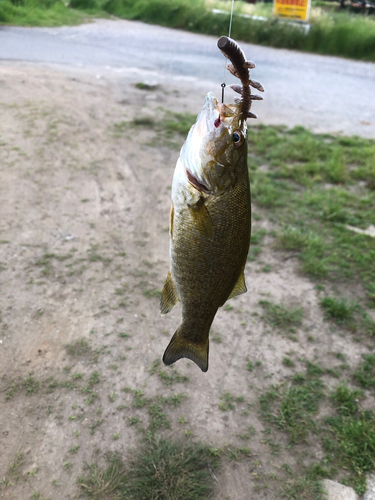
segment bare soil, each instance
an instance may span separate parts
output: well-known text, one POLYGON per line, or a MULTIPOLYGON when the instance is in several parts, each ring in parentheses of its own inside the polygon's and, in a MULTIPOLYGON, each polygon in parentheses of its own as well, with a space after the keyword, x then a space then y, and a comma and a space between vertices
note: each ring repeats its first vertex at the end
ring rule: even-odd
MULTIPOLYGON (((22 500, 40 493, 40 498, 63 500, 78 498, 82 494, 76 483, 86 463, 101 462, 104 452, 118 450, 126 459, 140 441, 140 429, 148 426, 149 412, 132 407, 132 394, 123 388, 142 390, 147 398, 183 393, 187 396, 178 407, 165 410, 172 426, 163 435, 206 442, 212 447, 249 447, 247 460, 224 459, 217 475, 215 499, 245 500, 251 498, 276 500, 274 486, 253 495, 260 477, 285 463, 303 463, 322 454, 318 446, 291 452, 280 437, 281 452, 273 457, 257 409, 258 397, 267 386, 289 380, 292 371, 281 360, 290 351, 330 368, 340 364, 333 352, 345 352, 349 366, 357 366, 366 347, 336 330, 323 319, 314 283, 299 274, 296 260, 272 249, 272 237, 267 235, 261 256, 246 266, 247 293, 228 302, 231 307, 220 309, 212 327, 209 370, 205 375, 191 362, 181 359, 172 370, 165 368, 175 381, 166 386, 157 370, 152 375, 149 371, 154 361, 160 359, 180 320, 180 306, 164 317, 159 316, 158 292, 163 286, 168 269, 170 187, 178 150, 156 142, 152 128, 114 125, 142 116, 162 120, 166 110, 197 113, 204 99, 204 92, 192 93, 192 86, 174 82, 148 92, 133 86, 143 78, 130 72, 118 74, 9 62, 0 69, 0 285, 0 478, 9 478, 0 488, 0 498, 22 500), (261 298, 303 307, 303 325, 291 336, 270 328, 262 317, 261 298), (228 411, 218 408, 224 392, 239 398, 228 411), (20 453, 25 459, 12 477, 8 471, 20 453), (100 382, 88 384, 93 372, 97 373, 100 382), (129 417, 140 418, 139 425, 130 425, 129 417), (174 370, 190 379, 180 382, 174 370), (253 372, 246 369, 249 360, 255 365, 253 372)), ((254 228, 273 229, 265 215, 255 207, 254 228)))

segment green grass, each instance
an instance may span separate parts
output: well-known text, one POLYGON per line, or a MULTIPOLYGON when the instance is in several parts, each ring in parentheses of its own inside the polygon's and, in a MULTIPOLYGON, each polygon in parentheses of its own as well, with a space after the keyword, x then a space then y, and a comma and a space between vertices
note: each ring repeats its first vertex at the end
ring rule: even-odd
POLYGON ((301 308, 290 308, 284 305, 280 304, 276 304, 269 301, 262 300, 258 303, 263 307, 265 316, 267 320, 272 326, 283 329, 288 328, 295 326, 299 326, 301 323, 303 313, 301 308))
POLYGON ((357 389, 351 390, 343 381, 331 395, 331 399, 333 400, 335 408, 340 415, 346 416, 351 415, 358 411, 358 398, 363 397, 363 392, 357 389))
POLYGON ((315 422, 313 416, 318 410, 318 404, 323 395, 322 389, 323 385, 319 379, 312 379, 308 378, 302 383, 294 383, 288 386, 274 387, 261 396, 260 401, 263 418, 267 421, 272 423, 279 429, 287 432, 290 443, 294 443, 306 440, 308 431, 315 431, 315 422))
MULTIPOLYGON (((364 395, 363 391, 355 387, 349 387, 346 381, 342 381, 334 390, 328 390, 321 378, 327 371, 313 363, 306 360, 306 372, 293 375, 291 383, 271 387, 260 396, 260 414, 264 421, 287 435, 289 443, 292 446, 301 442, 311 443, 311 440, 321 445, 325 453, 320 464, 311 465, 304 474, 300 474, 297 483, 295 477, 288 481, 282 490, 286 497, 292 499, 302 498, 311 499, 320 498, 315 496, 314 489, 317 485, 316 480, 325 477, 334 478, 339 471, 341 475, 340 482, 351 485, 361 495, 365 490, 365 474, 375 469, 375 416, 373 412, 362 409, 360 402, 364 395), (317 416, 322 400, 325 404, 324 411, 317 416), (306 491, 300 486, 306 483, 306 491)), ((375 356, 365 355, 353 378, 356 383, 366 388, 375 387, 375 356)))
POLYGON ((363 357, 364 361, 360 363, 358 367, 355 371, 353 375, 354 380, 364 389, 375 389, 375 355, 369 354, 364 354, 363 357))
POLYGON ((92 353, 92 349, 88 342, 85 339, 81 338, 72 343, 65 345, 65 347, 67 354, 73 357, 83 357, 90 356, 92 353))
POLYGON ((336 137, 311 133, 299 126, 289 130, 284 127, 259 126, 252 127, 249 143, 249 160, 253 199, 256 204, 269 210, 271 220, 282 228, 277 236, 276 248, 298 253, 301 271, 316 280, 323 279, 339 283, 361 283, 369 297, 375 280, 375 247, 373 238, 350 231, 345 225, 355 226, 364 229, 375 222, 375 165, 373 161, 375 153, 375 141, 354 137, 336 137), (332 174, 333 158, 340 167, 341 177, 332 174), (268 172, 258 171, 258 166, 266 164, 270 167, 268 172))
MULTIPOLYGON (((88 13, 80 10, 68 8, 62 1, 56 0, 22 0, 18 1, 0 0, 0 24, 6 24, 24 26, 52 26, 75 25, 86 22, 94 17, 88 13)), ((95 15, 103 16, 107 17, 105 13, 96 8, 95 15)))
POLYGON ((353 415, 346 416, 342 415, 328 418, 326 420, 330 427, 331 435, 324 440, 324 447, 330 459, 336 462, 343 468, 351 471, 353 483, 356 489, 359 494, 363 494, 366 490, 366 482, 365 473, 373 472, 375 465, 375 415, 369 411, 363 411, 353 415))
POLYGON ((178 500, 182 499, 197 500, 208 498, 213 489, 213 480, 209 472, 208 465, 214 467, 217 460, 212 464, 212 457, 207 447, 198 443, 188 444, 180 442, 173 442, 158 438, 150 438, 145 440, 142 446, 136 450, 128 463, 124 463, 119 454, 112 454, 107 457, 107 466, 103 469, 99 468, 97 464, 90 465, 86 476, 79 478, 78 483, 85 494, 90 498, 97 500, 105 498, 109 500, 124 498, 128 500, 148 500, 152 499, 169 500, 178 500))
POLYGON ((333 320, 338 324, 346 324, 352 320, 353 320, 353 314, 357 307, 356 303, 349 303, 344 299, 339 299, 332 297, 325 297, 320 301, 320 305, 322 306, 326 313, 327 317, 333 320))

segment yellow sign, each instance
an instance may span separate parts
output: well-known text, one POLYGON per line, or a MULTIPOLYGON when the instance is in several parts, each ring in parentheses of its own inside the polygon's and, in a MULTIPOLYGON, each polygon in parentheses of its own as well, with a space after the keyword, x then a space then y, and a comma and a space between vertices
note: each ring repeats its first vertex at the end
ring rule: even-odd
POLYGON ((274 0, 274 14, 280 17, 289 18, 301 21, 307 21, 309 16, 310 6, 310 0, 274 0))

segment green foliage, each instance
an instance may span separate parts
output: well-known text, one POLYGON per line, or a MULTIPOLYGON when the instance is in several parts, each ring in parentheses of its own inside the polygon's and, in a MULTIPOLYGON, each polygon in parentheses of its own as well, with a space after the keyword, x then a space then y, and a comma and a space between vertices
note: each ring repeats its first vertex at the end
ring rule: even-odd
POLYGON ((79 9, 93 9, 98 6, 96 0, 70 0, 69 5, 69 7, 79 9))
POLYGON ((331 439, 326 438, 324 442, 324 446, 327 452, 335 457, 343 468, 351 470, 355 483, 356 490, 359 494, 363 494, 366 489, 366 484, 365 473, 373 471, 375 467, 375 416, 371 411, 362 412, 357 415, 343 415, 327 418, 327 423, 330 425, 332 434, 331 439))
POLYGON ((147 500, 154 499, 177 500, 181 499, 198 500, 209 497, 212 492, 213 480, 206 465, 212 461, 208 450, 205 446, 198 444, 186 444, 154 438, 145 439, 143 446, 134 453, 132 459, 125 465, 118 454, 108 455, 106 468, 102 470, 95 464, 90 466, 87 476, 79 478, 78 483, 88 497, 97 500, 104 498, 110 499, 123 498, 130 500, 147 500))
POLYGON ((363 388, 367 389, 371 388, 375 389, 375 355, 368 354, 364 354, 363 357, 364 360, 355 371, 353 375, 354 380, 356 380, 363 388))
POLYGON ((341 324, 347 323, 353 319, 353 313, 357 308, 357 304, 350 304, 344 299, 339 299, 332 297, 324 297, 320 302, 320 304, 325 310, 328 318, 333 319, 336 323, 341 324))
POLYGON ((302 316, 303 313, 301 308, 289 308, 286 306, 279 304, 275 304, 268 301, 262 300, 258 303, 264 308, 266 318, 271 325, 280 328, 284 329, 289 327, 298 326, 301 324, 302 316))
POLYGON ((339 414, 345 416, 353 414, 358 411, 358 398, 363 395, 362 391, 357 389, 353 390, 349 389, 344 381, 337 388, 331 395, 331 399, 332 399, 339 414))
MULTIPOLYGON (((249 148, 252 167, 249 171, 252 189, 252 196, 255 203, 270 210, 271 220, 283 228, 277 236, 276 248, 298 253, 302 271, 313 278, 344 282, 362 282, 370 299, 375 281, 375 247, 371 237, 348 230, 347 225, 365 229, 371 224, 375 225, 375 192, 370 185, 358 184, 358 179, 373 161, 375 154, 375 141, 354 137, 335 137, 327 135, 312 134, 300 126, 290 130, 284 127, 260 126, 252 128, 249 140, 249 148), (332 183, 332 164, 333 158, 345 167, 345 176, 340 179, 341 184, 327 187, 327 183, 332 183), (268 171, 259 171, 255 165, 267 165, 268 171)), ((372 331, 370 323, 367 330, 372 331)))
POLYGON ((273 423, 277 428, 287 432, 291 443, 295 443, 305 439, 307 432, 315 430, 315 424, 312 415, 317 412, 319 400, 324 396, 322 391, 323 385, 321 381, 317 379, 306 379, 300 384, 294 383, 288 386, 274 387, 261 396, 260 401, 262 414, 266 421, 273 423))
POLYGON ((87 18, 87 14, 67 8, 61 0, 22 0, 18 1, 4 0, 0 0, 0 24, 7 24, 25 26, 51 26, 74 25, 84 22, 87 18))
POLYGON ((83 338, 81 338, 70 344, 65 345, 66 352, 71 356, 76 357, 82 357, 93 354, 92 353, 92 351, 91 347, 87 341, 83 338))

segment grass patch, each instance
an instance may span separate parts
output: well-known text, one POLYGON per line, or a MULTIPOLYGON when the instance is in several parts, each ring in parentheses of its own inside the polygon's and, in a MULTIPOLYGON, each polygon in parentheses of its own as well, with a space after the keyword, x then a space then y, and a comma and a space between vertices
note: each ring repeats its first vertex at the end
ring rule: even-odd
POLYGON ((343 381, 331 395, 331 399, 333 400, 335 408, 340 415, 347 416, 354 414, 358 411, 358 398, 363 397, 363 392, 357 389, 351 390, 343 381))
POLYGON ((90 356, 92 353, 92 349, 88 342, 85 339, 81 338, 72 343, 65 345, 65 349, 68 355, 72 356, 73 357, 83 357, 90 356))
POLYGON ((367 411, 352 415, 340 415, 335 417, 331 417, 326 420, 330 427, 331 436, 324 439, 324 447, 332 461, 337 461, 342 468, 350 470, 356 491, 362 495, 366 490, 366 481, 365 474, 373 471, 375 467, 375 418, 373 412, 367 411))
POLYGON ((353 312, 357 309, 357 305, 353 303, 349 303, 344 299, 339 299, 332 297, 325 297, 320 301, 320 305, 324 308, 327 317, 333 320, 338 324, 346 324, 353 320, 353 312))
POLYGON ((323 383, 318 379, 307 379, 300 383, 294 383, 287 386, 273 387, 260 398, 261 412, 266 421, 270 422, 275 425, 278 429, 285 431, 288 435, 290 443, 294 443, 304 441, 309 431, 316 431, 315 422, 313 416, 317 411, 319 402, 323 396, 323 383))
POLYGON ((262 300, 258 303, 263 307, 266 319, 272 326, 283 329, 288 328, 295 326, 299 326, 301 323, 303 313, 301 308, 289 308, 286 306, 280 304, 276 304, 269 301, 262 300))
MULTIPOLYGON (((75 25, 85 22, 94 17, 90 14, 77 10, 69 8, 60 0, 21 0, 17 1, 5 0, 0 0, 0 23, 5 24, 25 26, 52 26, 75 25)), ((96 9, 95 14, 107 17, 105 13, 96 9)))
MULTIPOLYGON (((325 452, 321 464, 312 465, 296 478, 292 477, 290 481, 286 481, 281 492, 288 498, 296 499, 303 498, 310 499, 320 498, 313 495, 317 484, 316 480, 325 477, 333 478, 339 471, 341 475, 340 481, 353 487, 361 495, 365 490, 365 474, 375 469, 375 416, 372 411, 361 410, 360 401, 364 393, 357 388, 350 388, 344 380, 332 391, 328 392, 320 377, 325 374, 325 370, 306 360, 306 373, 295 373, 290 385, 271 386, 260 398, 260 414, 267 423, 286 433, 291 446, 302 441, 308 442, 312 439, 321 445, 325 452), (324 400, 327 406, 321 416, 317 417, 320 404, 324 400), (306 483, 306 490, 302 487, 306 483)), ((362 377, 371 364, 371 370, 375 365, 375 355, 372 360, 367 357, 358 370, 362 377)), ((293 472, 287 466, 286 471, 293 472)), ((362 380, 360 376, 358 382, 362 380)))
POLYGON ((124 463, 118 453, 107 456, 107 466, 102 470, 95 463, 89 467, 87 476, 78 478, 78 483, 85 494, 90 498, 97 500, 104 498, 109 500, 123 498, 130 500, 148 500, 153 499, 178 500, 182 499, 197 500, 209 497, 213 489, 213 480, 209 472, 208 465, 214 469, 217 459, 212 463, 212 457, 207 447, 198 443, 190 444, 179 442, 174 442, 159 438, 150 438, 145 440, 141 448, 136 451, 129 463, 124 463))
POLYGON ((371 389, 369 388, 375 389, 375 355, 368 354, 364 354, 363 357, 364 360, 355 371, 353 375, 354 380, 362 387, 365 389, 371 389))
POLYGON ((252 185, 252 196, 255 203, 270 210, 270 220, 282 228, 277 236, 276 248, 298 253, 301 271, 314 279, 343 283, 362 283, 368 297, 372 297, 372 286, 375 281, 375 267, 371 264, 375 259, 374 238, 349 231, 347 225, 364 229, 375 222, 375 212, 373 208, 375 203, 375 172, 373 159, 375 154, 375 141, 354 137, 337 137, 321 134, 313 134, 302 127, 289 128, 278 126, 254 126, 249 140, 250 162, 249 172, 252 185), (268 172, 258 170, 258 166, 267 164, 268 172), (334 169, 331 162, 336 162, 334 169))

